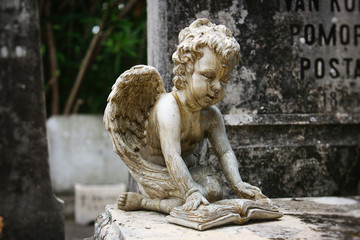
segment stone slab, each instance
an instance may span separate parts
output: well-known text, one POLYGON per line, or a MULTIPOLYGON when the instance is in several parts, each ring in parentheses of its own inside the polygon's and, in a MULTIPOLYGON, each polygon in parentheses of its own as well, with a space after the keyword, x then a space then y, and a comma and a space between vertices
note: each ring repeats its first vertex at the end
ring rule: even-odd
POLYGON ((50 151, 50 169, 52 185, 56 193, 74 193, 74 184, 112 184, 123 183, 127 184, 128 180, 128 173, 127 168, 118 155, 113 152, 110 137, 104 126, 101 115, 72 115, 68 116, 58 116, 52 117, 47 121, 48 135, 50 151))
POLYGON ((199 240, 220 239, 233 239, 237 238, 246 239, 360 239, 360 197, 349 198, 329 197, 323 198, 302 198, 272 199, 285 214, 281 219, 274 221, 250 222, 244 225, 234 225, 216 228, 204 231, 199 231, 167 223, 164 214, 147 211, 140 211, 126 212, 116 209, 115 205, 107 205, 105 213, 99 216, 95 224, 95 239, 121 239, 125 240, 130 239, 144 239, 148 240, 153 239, 195 239, 199 240))
POLYGON ((112 203, 116 202, 120 194, 126 191, 126 185, 122 183, 123 184, 105 185, 89 185, 75 184, 75 222, 78 224, 85 225, 95 221, 96 217, 101 213, 106 205, 112 203))

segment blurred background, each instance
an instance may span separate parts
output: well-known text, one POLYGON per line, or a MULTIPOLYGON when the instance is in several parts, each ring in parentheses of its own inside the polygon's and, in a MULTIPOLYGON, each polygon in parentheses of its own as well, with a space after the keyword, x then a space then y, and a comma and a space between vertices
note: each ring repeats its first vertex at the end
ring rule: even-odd
POLYGON ((146 0, 96 0, 92 1, 82 0, 39 0, 39 6, 41 37, 41 49, 44 77, 46 104, 48 136, 50 157, 50 169, 52 186, 56 195, 64 201, 65 229, 65 239, 82 239, 93 235, 94 228, 93 223, 97 215, 103 212, 106 204, 114 204, 119 193, 126 190, 128 175, 126 168, 117 155, 113 153, 109 135, 106 131, 102 122, 102 117, 106 104, 106 100, 117 77, 124 71, 137 64, 146 64, 147 55, 146 16, 146 0))
POLYGON ((121 73, 136 64, 146 64, 146 0, 96 0, 92 1, 78 0, 39 0, 39 7, 41 22, 42 53, 47 107, 47 116, 76 113, 103 113, 106 104, 106 100, 112 85, 121 73))

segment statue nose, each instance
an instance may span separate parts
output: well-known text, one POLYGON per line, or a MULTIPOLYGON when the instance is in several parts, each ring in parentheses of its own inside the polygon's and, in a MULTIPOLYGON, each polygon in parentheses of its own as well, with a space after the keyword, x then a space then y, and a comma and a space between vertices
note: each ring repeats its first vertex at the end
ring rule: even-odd
POLYGON ((216 93, 218 93, 220 91, 221 87, 219 82, 217 81, 211 86, 211 90, 216 93))

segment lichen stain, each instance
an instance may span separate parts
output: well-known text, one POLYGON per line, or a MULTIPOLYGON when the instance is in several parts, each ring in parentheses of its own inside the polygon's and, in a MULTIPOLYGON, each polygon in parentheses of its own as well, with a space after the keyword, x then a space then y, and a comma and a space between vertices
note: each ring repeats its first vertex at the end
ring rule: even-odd
POLYGON ((304 223, 311 224, 315 225, 317 228, 313 230, 319 231, 324 233, 323 237, 347 239, 351 239, 360 237, 359 227, 360 225, 360 218, 346 216, 334 215, 305 214, 303 215, 299 215, 299 217, 304 223))
POLYGON ((26 56, 26 52, 27 52, 25 48, 21 46, 16 46, 15 49, 15 56, 19 58, 25 57, 26 56))
POLYGON ((2 46, 0 52, 2 58, 7 58, 9 56, 9 52, 7 47, 6 46, 2 46))

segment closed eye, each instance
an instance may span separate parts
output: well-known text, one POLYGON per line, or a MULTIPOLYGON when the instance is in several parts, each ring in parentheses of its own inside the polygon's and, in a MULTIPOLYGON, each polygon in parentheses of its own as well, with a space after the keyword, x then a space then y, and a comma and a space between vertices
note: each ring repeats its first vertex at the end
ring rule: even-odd
POLYGON ((222 79, 221 81, 220 79, 220 83, 223 87, 224 86, 227 84, 228 80, 229 79, 222 79))
POLYGON ((201 74, 201 75, 206 78, 211 80, 215 78, 216 74, 214 72, 210 71, 204 71, 199 73, 201 74))
POLYGON ((202 73, 202 76, 208 80, 212 80, 212 77, 208 75, 203 75, 202 73))

